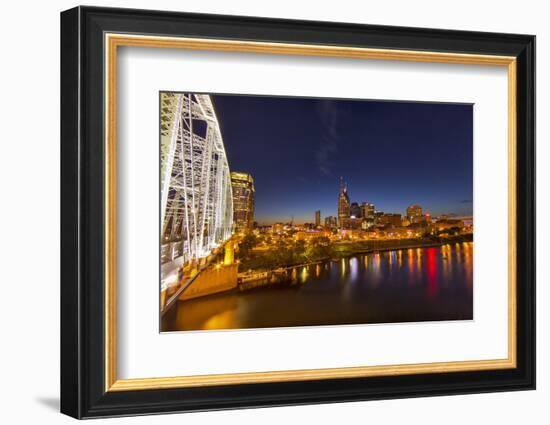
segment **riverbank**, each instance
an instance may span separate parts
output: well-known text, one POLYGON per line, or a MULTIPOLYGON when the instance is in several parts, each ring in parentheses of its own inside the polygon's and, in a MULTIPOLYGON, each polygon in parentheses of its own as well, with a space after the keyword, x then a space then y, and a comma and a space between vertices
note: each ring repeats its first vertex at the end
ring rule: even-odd
POLYGON ((468 234, 444 238, 438 238, 438 240, 428 238, 424 239, 387 240, 376 241, 354 242, 347 244, 342 244, 336 245, 337 250, 336 252, 341 255, 335 256, 335 259, 345 258, 357 254, 365 254, 375 252, 393 251, 395 250, 434 247, 455 243, 469 242, 473 242, 473 234, 468 234), (338 250, 339 247, 344 249, 338 250))
POLYGON ((393 251, 393 250, 423 248, 448 244, 473 241, 473 234, 467 234, 443 238, 404 239, 382 240, 352 241, 344 241, 316 246, 309 250, 300 251, 299 248, 288 246, 278 246, 271 250, 262 252, 244 260, 239 269, 240 274, 244 272, 268 272, 276 269, 297 267, 314 264, 329 260, 337 260, 359 254, 367 254, 372 252, 393 251))
POLYGON ((358 255, 362 255, 382 252, 412 249, 426 248, 473 241, 473 235, 462 235, 439 240, 429 239, 392 240, 382 241, 354 242, 342 243, 335 246, 332 255, 328 255, 305 262, 295 263, 283 265, 272 269, 259 269, 245 273, 239 273, 238 282, 238 286, 239 290, 249 290, 264 286, 269 286, 284 283, 292 282, 296 280, 294 275, 297 269, 320 264, 329 261, 336 261, 358 255), (252 276, 258 276, 257 280, 252 276))

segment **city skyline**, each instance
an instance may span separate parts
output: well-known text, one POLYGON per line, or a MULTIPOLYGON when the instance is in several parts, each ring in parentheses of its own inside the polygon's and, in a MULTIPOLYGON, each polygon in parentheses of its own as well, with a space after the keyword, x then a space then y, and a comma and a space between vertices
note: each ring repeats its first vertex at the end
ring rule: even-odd
POLYGON ((337 198, 340 175, 345 177, 351 202, 373 202, 380 211, 403 213, 409 205, 420 204, 433 215, 454 214, 461 216, 472 216, 473 142, 472 105, 462 104, 425 103, 229 95, 212 95, 213 102, 217 112, 226 148, 230 169, 249 173, 254 179, 256 188, 255 203, 255 220, 261 225, 292 221, 301 223, 314 221, 314 212, 320 209, 322 217, 337 215, 337 198))
MULTIPOLYGON (((321 225, 327 218, 337 220, 339 215, 336 207, 333 213, 326 213, 321 210, 316 210, 309 213, 311 214, 302 221, 297 221, 296 217, 292 216, 287 220, 280 220, 267 223, 258 223, 259 226, 268 226, 281 223, 285 224, 291 221, 296 225, 311 224, 321 225), (319 219, 316 217, 319 213, 319 219)), ((400 210, 391 211, 380 209, 375 202, 357 200, 350 197, 350 205, 355 203, 360 207, 364 204, 374 205, 376 213, 394 214, 398 214, 405 218, 407 217, 409 208, 423 208, 418 202, 405 205, 400 210)), ((448 216, 450 218, 466 218, 472 217, 473 214, 459 214, 451 211, 435 214, 431 211, 425 208, 421 216, 428 214, 433 218, 444 216, 448 216)), ((354 216, 350 212, 349 217, 354 216)), ((338 196, 336 196, 337 202, 338 204, 338 196)), ((257 222, 256 217, 253 221, 257 222)), ((358 216, 360 219, 362 216, 358 216)))

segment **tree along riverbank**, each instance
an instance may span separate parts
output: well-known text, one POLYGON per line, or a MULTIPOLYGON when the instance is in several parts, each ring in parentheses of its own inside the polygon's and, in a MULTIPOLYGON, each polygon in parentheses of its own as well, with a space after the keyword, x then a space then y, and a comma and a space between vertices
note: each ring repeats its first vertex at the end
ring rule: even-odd
POLYGON ((308 243, 304 241, 284 240, 277 241, 272 249, 259 251, 249 250, 240 259, 239 273, 251 271, 258 272, 318 263, 322 261, 345 258, 350 256, 372 252, 398 250, 402 249, 423 248, 433 246, 439 246, 452 243, 469 242, 473 240, 473 233, 448 237, 432 237, 409 239, 383 240, 351 241, 332 242, 326 237, 315 238, 308 243))

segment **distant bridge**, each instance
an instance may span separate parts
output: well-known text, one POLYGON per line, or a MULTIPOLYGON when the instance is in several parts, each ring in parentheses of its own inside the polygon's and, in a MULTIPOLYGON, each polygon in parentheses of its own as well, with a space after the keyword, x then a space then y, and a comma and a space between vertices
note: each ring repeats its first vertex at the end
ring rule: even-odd
POLYGON ((160 230, 162 290, 179 283, 181 268, 187 265, 198 268, 212 252, 231 237, 233 229, 233 208, 230 172, 218 120, 210 96, 187 93, 161 93, 161 206, 161 226, 160 230))

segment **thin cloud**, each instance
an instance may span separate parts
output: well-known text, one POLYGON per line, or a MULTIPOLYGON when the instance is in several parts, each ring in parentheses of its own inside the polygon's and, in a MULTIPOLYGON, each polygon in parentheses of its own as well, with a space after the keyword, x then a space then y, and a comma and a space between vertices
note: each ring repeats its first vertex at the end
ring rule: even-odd
POLYGON ((329 100, 325 100, 320 102, 318 110, 321 120, 323 128, 323 134, 320 145, 315 153, 316 163, 319 171, 323 174, 329 176, 333 174, 331 170, 332 166, 331 157, 337 153, 339 144, 338 125, 341 113, 336 106, 335 102, 329 100))

